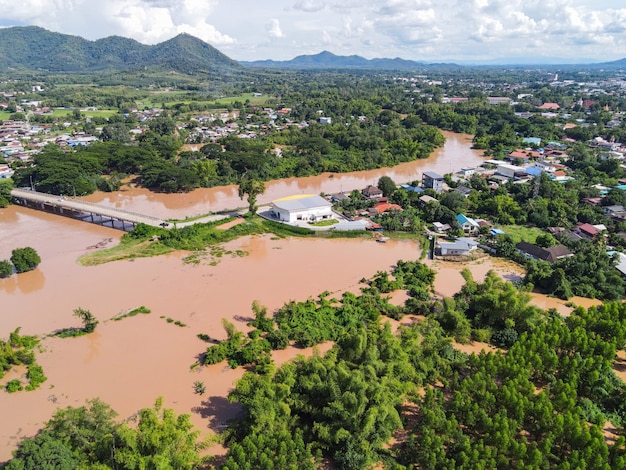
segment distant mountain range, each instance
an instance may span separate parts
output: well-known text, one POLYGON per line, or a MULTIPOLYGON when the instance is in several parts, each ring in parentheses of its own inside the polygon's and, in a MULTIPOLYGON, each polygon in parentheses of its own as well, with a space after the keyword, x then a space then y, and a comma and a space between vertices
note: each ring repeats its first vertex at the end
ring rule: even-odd
POLYGON ((324 51, 314 55, 300 55, 291 60, 283 61, 264 60, 248 62, 241 62, 244 66, 259 68, 313 69, 345 69, 410 70, 420 69, 426 67, 455 67, 455 64, 436 64, 419 61, 415 61, 398 58, 383 58, 367 59, 357 55, 343 56, 339 56, 327 51, 324 51))
POLYGON ((171 69, 185 73, 204 71, 220 73, 225 70, 242 69, 241 65, 220 52, 212 46, 193 36, 186 34, 181 34, 169 40, 153 46, 144 45, 134 40, 117 36, 113 36, 95 41, 90 41, 79 37, 52 32, 39 27, 30 26, 5 28, 0 29, 0 71, 8 68, 44 70, 54 72, 86 72, 104 70, 122 70, 134 68, 154 68, 171 69))
MULTIPOLYGON (((400 71, 432 69, 457 69, 465 66, 452 63, 432 63, 394 58, 367 59, 357 55, 339 56, 327 51, 312 55, 301 55, 286 61, 263 60, 240 62, 231 59, 212 46, 191 35, 181 34, 167 41, 154 45, 144 45, 132 39, 114 36, 92 41, 76 36, 52 32, 39 27, 38 26, 0 28, 0 71, 11 69, 41 70, 53 72, 81 72, 85 73, 110 70, 147 69, 174 70, 182 73, 193 73, 204 72, 221 74, 229 72, 240 72, 246 68, 306 70, 359 70, 400 71)), ((626 68, 626 58, 618 61, 583 65, 588 68, 626 68)), ((571 67, 561 64, 555 67, 571 67)), ((544 63, 542 67, 550 66, 544 63)))

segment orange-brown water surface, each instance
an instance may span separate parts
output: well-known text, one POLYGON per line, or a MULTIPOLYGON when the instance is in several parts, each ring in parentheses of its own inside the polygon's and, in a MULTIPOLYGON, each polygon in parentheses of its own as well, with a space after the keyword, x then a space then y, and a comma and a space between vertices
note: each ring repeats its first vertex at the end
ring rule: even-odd
MULTIPOLYGON (((217 429, 239 410, 224 398, 242 372, 219 365, 189 370, 192 364, 208 345, 195 337, 200 332, 219 339, 225 338, 220 319, 227 318, 243 331, 251 317, 250 304, 256 299, 272 311, 290 299, 303 300, 327 290, 338 293, 347 290, 358 291, 361 278, 392 267, 398 259, 417 259, 419 246, 415 241, 393 241, 383 244, 367 239, 279 239, 269 236, 245 237, 226 244, 224 249, 248 253, 244 256, 207 257, 196 265, 183 263, 184 253, 84 267, 77 264, 76 259, 96 246, 116 243, 121 232, 16 206, 0 210, 0 259, 7 259, 13 247, 32 246, 41 254, 42 262, 36 270, 0 281, 0 336, 5 337, 18 326, 23 333, 44 336, 58 329, 81 326, 72 313, 77 306, 88 309, 101 321, 94 334, 76 338, 45 338, 37 358, 49 379, 38 391, 10 394, 0 391, 0 460, 6 459, 21 437, 35 434, 58 406, 81 406, 87 398, 100 397, 125 417, 153 403, 158 396, 164 396, 166 405, 191 415, 196 426, 203 430, 217 429), (112 316, 141 305, 149 307, 153 313, 112 321, 112 316), (194 395, 193 382, 197 380, 204 381, 207 390, 204 396, 194 395), (167 318, 184 324, 178 326, 167 318)), ((292 348, 277 354, 278 361, 286 360, 303 351, 292 348)))
MULTIPOLYGON (((446 138, 446 144, 434 152, 429 158, 415 161, 388 168, 337 174, 326 173, 309 177, 281 179, 267 182, 265 193, 259 197, 259 203, 263 204, 282 197, 297 194, 308 194, 331 193, 361 189, 370 184, 376 185, 380 177, 386 175, 390 177, 398 184, 420 180, 424 171, 434 171, 442 174, 455 172, 466 166, 476 166, 484 161, 483 153, 471 149, 472 135, 443 132, 446 138)), ((88 201, 157 217, 181 219, 185 217, 228 209, 248 206, 238 197, 237 186, 232 185, 205 189, 197 189, 189 193, 175 194, 166 194, 154 193, 142 188, 134 188, 112 193, 98 192, 84 198, 88 201)))
MULTIPOLYGON (((224 249, 246 255, 208 255, 197 264, 185 264, 186 252, 82 268, 76 261, 81 254, 119 243, 119 231, 16 206, 0 210, 0 259, 9 258, 12 248, 31 246, 41 254, 42 262, 36 270, 0 281, 0 338, 20 326, 23 334, 37 334, 44 338, 37 358, 49 380, 36 391, 10 394, 0 391, 0 461, 6 460, 21 438, 35 434, 58 406, 81 406, 87 398, 100 397, 126 418, 163 395, 166 406, 191 415, 195 425, 203 431, 219 430, 225 421, 238 413, 238 407, 228 404, 225 396, 244 371, 219 365, 189 369, 208 345, 197 338, 199 332, 221 340, 225 336, 220 320, 227 318, 243 331, 251 317, 250 305, 255 299, 273 311, 290 299, 301 300, 326 292, 358 291, 360 279, 391 268, 398 259, 411 260, 420 257, 417 242, 391 240, 384 244, 362 239, 278 239, 268 235, 245 237, 225 244, 224 249), (90 310, 100 322, 93 334, 76 338, 44 337, 57 329, 81 326, 73 311, 77 306, 90 310), (113 322, 112 317, 142 304, 153 312, 113 322), (194 394, 193 382, 203 380, 207 392, 202 396, 194 394)), ((269 182, 261 203, 296 193, 319 193, 362 188, 386 174, 399 183, 419 179, 425 169, 445 173, 478 164, 483 159, 470 148, 470 136, 446 133, 447 144, 430 158, 388 169, 339 175, 283 180, 269 182)), ((235 187, 222 187, 171 195, 156 194, 140 189, 89 196, 89 200, 157 216, 178 218, 245 205, 238 199, 235 187)), ((434 262, 432 266, 438 271, 435 289, 439 295, 453 295, 464 283, 459 271, 468 265, 434 262)), ((524 275, 516 266, 488 258, 468 266, 478 281, 492 268, 509 280, 524 275)), ((303 351, 293 348, 275 353, 278 363, 288 360, 303 351)))

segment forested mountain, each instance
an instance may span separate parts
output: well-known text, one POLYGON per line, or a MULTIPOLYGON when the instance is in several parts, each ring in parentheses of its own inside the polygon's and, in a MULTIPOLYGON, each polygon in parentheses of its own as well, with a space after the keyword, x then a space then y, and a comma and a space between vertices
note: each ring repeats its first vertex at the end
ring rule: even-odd
POLYGON ((237 62, 229 58, 210 45, 188 34, 181 34, 169 40, 153 46, 144 45, 132 39, 114 36, 94 41, 90 41, 80 37, 51 32, 39 27, 29 26, 0 29, 0 70, 9 68, 26 69, 42 69, 55 72, 86 72, 110 69, 150 68, 171 69, 184 73, 203 71, 218 72, 242 68, 237 62))
POLYGON ((383 58, 367 59, 357 55, 343 56, 338 56, 326 50, 314 55, 301 55, 290 60, 284 61, 264 60, 248 62, 242 62, 242 64, 250 67, 273 68, 304 69, 367 69, 390 70, 413 70, 425 67, 448 66, 454 66, 454 64, 430 64, 425 62, 408 60, 397 58, 383 58))

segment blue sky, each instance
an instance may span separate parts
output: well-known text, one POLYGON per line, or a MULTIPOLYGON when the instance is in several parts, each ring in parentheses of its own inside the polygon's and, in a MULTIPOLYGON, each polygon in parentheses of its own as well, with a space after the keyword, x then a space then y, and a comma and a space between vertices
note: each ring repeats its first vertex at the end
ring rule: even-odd
POLYGON ((626 4, 621 0, 280 0, 261 2, 253 0, 0 0, 0 26, 36 25, 54 31, 81 36, 91 40, 113 35, 130 37, 146 44, 161 42, 183 32, 199 37, 236 60, 289 59, 302 54, 312 54, 327 50, 339 55, 357 54, 367 58, 382 57, 400 57, 413 60, 510 63, 549 62, 573 63, 610 61, 626 57, 626 4))

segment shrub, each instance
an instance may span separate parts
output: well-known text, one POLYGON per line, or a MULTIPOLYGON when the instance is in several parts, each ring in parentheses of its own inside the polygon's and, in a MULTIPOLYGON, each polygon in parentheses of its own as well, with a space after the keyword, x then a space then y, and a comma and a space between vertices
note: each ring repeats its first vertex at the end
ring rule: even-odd
POLYGON ((18 273, 26 272, 34 269, 41 263, 41 259, 37 252, 33 248, 29 247, 23 248, 17 248, 12 251, 12 254, 10 259, 18 273))
POLYGON ((6 260, 1 260, 0 263, 0 278, 6 278, 12 275, 14 271, 14 269, 13 265, 10 261, 6 260))
POLYGON ((7 392, 12 393, 19 391, 22 391, 24 388, 21 383, 19 379, 13 379, 6 384, 5 388, 7 392))

